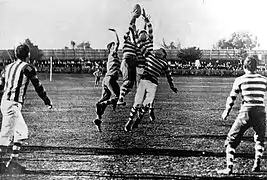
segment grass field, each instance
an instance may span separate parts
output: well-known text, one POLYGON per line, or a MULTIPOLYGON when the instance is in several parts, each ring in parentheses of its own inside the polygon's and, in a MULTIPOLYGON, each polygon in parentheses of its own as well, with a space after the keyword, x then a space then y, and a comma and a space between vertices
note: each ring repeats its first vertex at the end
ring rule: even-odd
POLYGON ((152 123, 146 116, 137 130, 129 133, 124 132, 123 128, 129 114, 130 108, 133 102, 134 91, 126 97, 127 107, 119 107, 115 113, 108 107, 103 119, 103 132, 99 134, 92 122, 95 117, 94 104, 100 98, 101 87, 94 88, 94 79, 88 75, 55 74, 52 82, 49 82, 49 76, 41 73, 40 78, 54 104, 54 109, 48 111, 31 86, 28 91, 23 111, 24 117, 29 127, 30 137, 28 141, 29 145, 25 146, 20 156, 21 163, 27 166, 27 174, 17 175, 1 175, 0 179, 135 179, 262 179, 267 178, 267 164, 263 162, 262 173, 250 173, 254 154, 253 131, 249 130, 245 135, 241 144, 237 150, 235 170, 235 174, 230 176, 222 176, 217 174, 216 169, 225 168, 224 141, 237 113, 239 106, 235 106, 228 120, 223 122, 220 117, 225 105, 226 98, 230 91, 234 78, 194 77, 178 77, 174 78, 178 93, 173 93, 168 87, 166 80, 161 78, 155 103, 156 121, 152 123))

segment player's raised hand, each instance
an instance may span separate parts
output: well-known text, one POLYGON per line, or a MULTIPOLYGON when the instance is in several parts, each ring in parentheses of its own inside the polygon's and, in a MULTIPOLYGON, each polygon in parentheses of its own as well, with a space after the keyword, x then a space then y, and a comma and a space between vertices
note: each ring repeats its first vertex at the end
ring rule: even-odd
POLYGON ((221 116, 223 120, 227 120, 228 114, 229 114, 228 110, 224 110, 221 116))
POLYGON ((116 30, 112 28, 107 29, 111 31, 113 32, 116 32, 116 30))
POLYGON ((142 17, 145 18, 146 17, 146 13, 144 7, 142 10, 142 17))

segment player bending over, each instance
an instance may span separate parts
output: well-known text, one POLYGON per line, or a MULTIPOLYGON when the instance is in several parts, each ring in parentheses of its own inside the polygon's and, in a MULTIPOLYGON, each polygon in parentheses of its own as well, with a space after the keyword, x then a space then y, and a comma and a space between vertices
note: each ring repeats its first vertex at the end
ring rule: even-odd
POLYGON ((255 157, 254 164, 252 170, 254 172, 260 172, 260 162, 263 155, 264 147, 264 141, 266 126, 265 121, 266 115, 264 102, 264 98, 267 87, 267 78, 256 73, 257 65, 256 59, 254 56, 250 56, 245 59, 243 67, 245 74, 235 79, 232 89, 226 103, 226 108, 222 115, 222 119, 226 120, 233 106, 235 101, 238 94, 241 94, 242 102, 239 113, 228 134, 225 142, 226 152, 226 159, 227 165, 226 169, 218 170, 218 173, 227 174, 233 174, 233 169, 235 150, 241 142, 241 139, 246 130, 252 127, 255 132, 254 136, 255 146, 255 157))
POLYGON ((152 51, 150 51, 143 47, 142 52, 143 53, 146 59, 146 64, 144 72, 144 75, 141 77, 139 86, 138 86, 133 107, 132 106, 129 118, 129 119, 125 126, 125 131, 130 131, 134 128, 138 128, 137 127, 143 116, 145 112, 149 111, 149 116, 151 121, 155 121, 154 108, 154 99, 155 97, 158 84, 158 78, 163 72, 166 76, 171 89, 176 93, 177 93, 177 88, 174 87, 173 80, 171 76, 171 74, 168 68, 168 64, 166 61, 166 56, 167 56, 166 52, 162 47, 156 55, 156 56, 150 52, 152 51), (134 120, 135 116, 138 112, 138 116, 134 122, 134 120))
POLYGON ((21 112, 22 106, 24 102, 27 88, 30 80, 33 85, 35 90, 39 96, 49 108, 52 108, 52 104, 50 100, 47 96, 46 92, 44 88, 39 81, 37 75, 36 71, 34 67, 25 62, 29 56, 29 47, 24 44, 18 46, 15 51, 17 59, 16 61, 6 66, 2 73, 0 84, 1 87, 4 91, 2 97, 1 103, 2 121, 2 125, 0 135, 0 171, 3 170, 0 173, 6 172, 13 173, 19 173, 23 172, 26 168, 18 163, 18 158, 22 144, 28 137, 28 128, 23 117, 21 112), (7 151, 7 148, 11 143, 13 141, 12 153, 9 160, 4 167, 3 157, 7 151))
POLYGON ((110 30, 114 32, 115 32, 116 38, 116 43, 112 42, 107 45, 108 52, 109 52, 107 64, 107 71, 104 78, 103 77, 102 86, 102 94, 100 99, 96 104, 96 111, 97 117, 94 121, 94 123, 97 127, 100 132, 101 132, 102 115, 103 115, 105 110, 108 105, 112 104, 113 106, 113 110, 115 110, 116 106, 119 96, 120 92, 120 88, 117 82, 120 72, 120 63, 118 55, 119 42, 119 38, 117 32, 113 29, 108 29, 110 30))

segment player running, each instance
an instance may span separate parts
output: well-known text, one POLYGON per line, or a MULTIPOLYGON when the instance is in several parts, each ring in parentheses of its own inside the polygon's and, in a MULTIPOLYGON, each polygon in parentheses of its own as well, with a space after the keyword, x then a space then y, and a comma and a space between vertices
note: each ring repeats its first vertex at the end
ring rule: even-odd
POLYGON ((265 120, 266 116, 264 100, 265 93, 267 89, 267 78, 256 73, 257 66, 256 57, 250 56, 245 59, 243 67, 245 74, 235 79, 232 89, 226 103, 226 107, 222 115, 222 119, 226 120, 233 106, 238 94, 241 94, 242 100, 241 107, 239 113, 228 134, 225 142, 226 152, 226 159, 227 165, 226 169, 218 170, 218 173, 225 174, 233 174, 233 169, 235 150, 241 142, 241 139, 246 130, 252 127, 255 132, 254 136, 255 146, 255 157, 254 164, 252 170, 254 172, 260 172, 260 164, 264 149, 264 142, 266 126, 265 120))
POLYGON ((116 38, 116 42, 112 42, 107 45, 108 52, 109 52, 107 64, 107 71, 104 78, 103 77, 102 86, 102 93, 101 98, 96 104, 96 111, 97 117, 94 121, 94 123, 97 127, 100 132, 101 132, 102 115, 103 115, 105 110, 108 105, 112 104, 113 106, 113 110, 115 110, 116 106, 119 96, 120 92, 120 88, 117 82, 120 72, 120 63, 118 55, 119 42, 119 38, 117 33, 115 29, 108 29, 111 31, 115 32, 116 38))
POLYGON ((17 46, 15 53, 18 60, 6 66, 2 73, 0 81, 0 85, 4 92, 3 93, 1 103, 2 121, 2 125, 0 135, 0 169, 1 173, 5 172, 14 173, 18 173, 23 172, 26 168, 18 163, 18 158, 22 144, 28 137, 28 128, 23 117, 21 112, 22 106, 24 102, 27 88, 30 80, 33 85, 35 90, 39 96, 49 108, 52 108, 52 104, 50 100, 47 96, 46 92, 44 88, 39 81, 36 71, 34 67, 25 62, 29 56, 29 47, 24 44, 17 46), (12 152, 9 160, 5 165, 2 158, 7 151, 7 147, 12 143, 13 141, 12 152))
POLYGON ((163 72, 166 76, 171 89, 176 93, 177 93, 177 88, 174 87, 173 80, 170 73, 166 59, 167 53, 162 47, 156 55, 152 54, 151 51, 144 47, 143 47, 141 53, 142 51, 142 53, 146 59, 146 64, 143 76, 141 77, 139 86, 138 86, 133 107, 132 106, 129 118, 129 119, 124 128, 127 132, 132 130, 132 129, 137 127, 143 116, 147 111, 149 112, 149 116, 151 121, 155 121, 154 108, 154 99, 155 97, 158 84, 158 78, 163 72), (138 116, 134 122, 134 120, 135 116, 138 112, 138 116))

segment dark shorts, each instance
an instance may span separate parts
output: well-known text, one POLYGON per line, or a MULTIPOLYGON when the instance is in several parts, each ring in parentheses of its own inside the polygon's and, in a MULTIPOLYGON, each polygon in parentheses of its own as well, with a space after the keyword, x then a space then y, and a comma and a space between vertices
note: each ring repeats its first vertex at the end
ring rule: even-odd
POLYGON ((120 89, 118 82, 117 84, 117 79, 119 78, 111 76, 110 76, 106 76, 103 78, 102 85, 102 92, 101 99, 98 101, 101 102, 111 99, 117 99, 119 97, 120 89))
POLYGON ((121 69, 123 81, 135 81, 136 77, 136 58, 135 56, 131 56, 126 59, 123 59, 121 65, 121 69))

